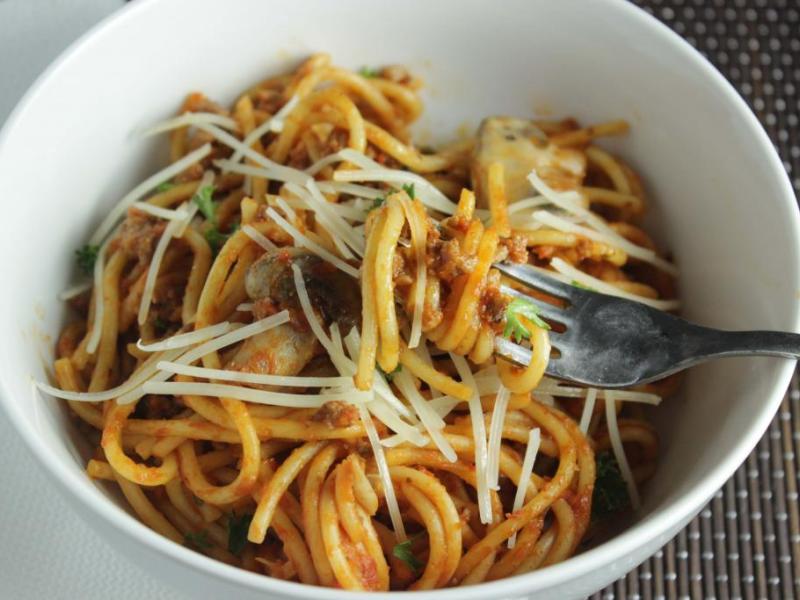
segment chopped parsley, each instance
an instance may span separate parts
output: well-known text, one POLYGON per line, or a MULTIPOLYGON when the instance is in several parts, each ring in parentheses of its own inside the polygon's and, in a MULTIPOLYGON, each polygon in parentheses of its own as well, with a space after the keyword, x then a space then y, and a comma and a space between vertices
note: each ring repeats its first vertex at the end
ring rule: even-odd
POLYGON ((596 478, 592 501, 592 520, 601 520, 611 515, 622 511, 630 506, 630 500, 626 484, 621 474, 618 463, 610 451, 604 451, 596 454, 596 478))
POLYGON ((155 191, 161 193, 161 192, 165 192, 175 187, 175 184, 174 184, 170 182, 163 182, 155 188, 155 191))
POLYGON ((515 298, 509 304, 506 309, 505 315, 506 323, 503 332, 503 337, 512 338, 518 343, 524 339, 529 339, 531 334, 527 327, 519 318, 523 318, 531 322, 538 327, 549 330, 550 326, 538 316, 539 310, 537 306, 531 301, 521 298, 515 298))
POLYGON ((405 191, 409 198, 414 199, 415 197, 415 186, 414 182, 409 184, 404 184, 401 186, 403 191, 405 191))
POLYGON ((404 542, 396 544, 393 548, 392 555, 405 562, 412 571, 416 574, 421 570, 423 564, 413 553, 411 548, 412 542, 419 536, 414 536, 404 542))
POLYGON ((576 280, 572 280, 570 285, 589 291, 596 291, 595 289, 576 280))
POLYGON ((204 550, 210 548, 212 545, 208 538, 208 533, 205 529, 197 532, 192 532, 185 534, 185 545, 195 548, 199 550, 204 550))
POLYGON ((213 199, 213 194, 215 190, 214 186, 210 185, 206 185, 196 191, 192 198, 192 202, 198 205, 200 211, 208 221, 215 225, 216 225, 216 204, 213 199))
POLYGON ((392 371, 388 373, 384 372, 379 366, 377 368, 384 376, 388 382, 393 382, 394 376, 398 374, 402 369, 402 365, 398 364, 396 368, 392 371))
POLYGON ((227 521, 228 531, 228 550, 236 556, 240 556, 247 543, 247 535, 253 516, 252 514, 237 515, 232 512, 228 517, 227 521))
POLYGON ((240 227, 240 223, 236 221, 231 228, 229 233, 222 233, 216 225, 211 226, 205 231, 204 236, 210 247, 214 256, 216 256, 222 247, 227 241, 240 227))
POLYGON ((97 245, 93 245, 87 244, 75 251, 77 265, 81 271, 87 274, 91 274, 98 256, 100 247, 97 245))
POLYGON ((358 71, 358 74, 365 78, 375 78, 379 77, 380 71, 378 68, 366 66, 362 66, 358 71))
POLYGON ((374 210, 379 208, 384 205, 386 201, 386 196, 383 196, 376 198, 373 201, 373 206, 368 210, 374 210))

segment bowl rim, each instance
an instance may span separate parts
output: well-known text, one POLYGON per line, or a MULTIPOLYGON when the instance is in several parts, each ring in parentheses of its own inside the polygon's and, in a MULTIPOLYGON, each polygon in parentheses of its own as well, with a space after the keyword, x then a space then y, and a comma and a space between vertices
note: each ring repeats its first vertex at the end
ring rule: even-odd
MULTIPOLYGON (((427 591, 370 593, 373 598, 387 600, 409 595, 419 600, 467 600, 540 591, 587 574, 601 566, 625 557, 628 551, 665 535, 678 523, 688 521, 740 466, 766 430, 778 407, 795 369, 795 360, 783 360, 766 401, 746 432, 736 443, 729 454, 708 473, 705 479, 684 496, 601 545, 556 564, 537 571, 471 586, 427 591)), ((151 550, 194 570, 251 590, 322 600, 341 600, 354 597, 352 592, 281 580, 253 573, 222 563, 174 543, 152 530, 105 498, 100 498, 78 473, 62 471, 43 446, 37 442, 38 434, 12 402, 7 371, 0 369, 0 404, 11 423, 40 467, 47 471, 63 494, 99 515, 107 525, 151 550)), ((792 187, 781 160, 762 126, 745 101, 729 81, 697 50, 665 24, 639 7, 624 0, 595 0, 636 20, 637 26, 648 31, 674 47, 682 59, 699 67, 716 88, 723 92, 737 112, 766 160, 764 165, 783 188, 782 201, 791 205, 791 225, 795 250, 800 247, 800 219, 792 187)), ((2 161, 7 140, 37 94, 59 70, 74 57, 89 49, 101 36, 110 35, 133 15, 151 8, 160 0, 140 0, 126 5, 97 23, 64 50, 36 79, 15 106, 0 130, 0 161, 2 161)), ((800 330, 800 298, 796 298, 792 330, 800 330)))

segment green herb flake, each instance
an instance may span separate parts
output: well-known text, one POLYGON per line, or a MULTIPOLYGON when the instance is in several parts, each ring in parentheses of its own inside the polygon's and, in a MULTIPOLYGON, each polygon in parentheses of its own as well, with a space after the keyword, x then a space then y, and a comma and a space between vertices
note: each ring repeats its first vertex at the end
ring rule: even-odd
POLYGON ((423 564, 413 553, 411 547, 414 537, 403 542, 396 544, 393 548, 392 555, 401 560, 408 565, 409 568, 416 574, 422 569, 423 564))
POLYGON ((378 68, 366 66, 362 66, 358 71, 358 74, 365 78, 371 79, 372 78, 376 78, 380 76, 380 71, 378 68))
POLYGON ((185 535, 185 545, 200 550, 204 550, 210 548, 212 545, 208 538, 208 533, 205 529, 197 532, 190 532, 185 535))
POLYGON ((192 202, 198 205, 200 211, 208 221, 215 225, 216 225, 216 204, 213 199, 213 194, 215 190, 214 186, 210 185, 206 185, 196 191, 192 198, 192 202))
POLYGON ((383 196, 376 198, 373 200, 373 204, 371 208, 370 207, 370 211, 373 210, 377 209, 381 207, 385 204, 386 200, 386 196, 383 196))
POLYGON ((93 245, 87 244, 75 251, 76 259, 77 264, 80 270, 86 274, 91 274, 98 256, 100 248, 98 245, 93 245))
POLYGON ((607 451, 596 454, 596 478, 592 501, 592 520, 601 520, 611 515, 621 512, 630 507, 630 500, 626 483, 622 475, 618 464, 612 453, 607 451))
POLYGON ((392 382, 395 376, 400 373, 402 369, 402 365, 398 365, 394 370, 389 373, 384 372, 379 366, 377 368, 384 376, 388 382, 392 382))
POLYGON ((165 192, 175 187, 175 184, 174 184, 170 182, 163 182, 155 188, 155 191, 159 193, 165 192))
POLYGON ((415 194, 415 186, 414 182, 409 184, 404 184, 401 186, 403 191, 405 191, 409 198, 413 199, 416 197, 415 194))
POLYGON ((505 317, 506 323, 503 332, 503 337, 512 338, 518 343, 525 339, 530 338, 530 332, 527 327, 519 318, 524 318, 541 328, 549 330, 550 326, 539 317, 539 308, 531 301, 521 298, 516 298, 511 301, 506 309, 505 317))
POLYGON ((572 280, 570 285, 589 291, 596 291, 595 289, 581 282, 576 280, 572 280))
POLYGON ((228 517, 227 521, 228 531, 228 550, 236 556, 240 556, 247 543, 247 537, 253 515, 249 514, 236 515, 235 513, 231 513, 228 517))

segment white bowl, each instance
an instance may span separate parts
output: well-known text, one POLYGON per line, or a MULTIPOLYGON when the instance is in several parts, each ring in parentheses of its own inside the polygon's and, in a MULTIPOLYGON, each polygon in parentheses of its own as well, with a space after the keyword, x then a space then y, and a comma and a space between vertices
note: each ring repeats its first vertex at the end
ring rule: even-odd
MULTIPOLYGON (((273 580, 215 562, 158 536, 132 517, 112 490, 91 483, 83 472, 86 450, 59 403, 32 395, 30 377, 44 378, 64 312, 55 295, 74 279, 73 252, 112 203, 165 160, 164 140, 136 140, 131 131, 174 113, 186 92, 199 89, 224 102, 264 75, 286 69, 312 51, 327 50, 344 66, 403 62, 426 79, 427 111, 418 130, 421 136, 447 137, 463 124, 475 125, 483 115, 549 113, 575 116, 586 122, 622 117, 632 122, 632 134, 611 144, 642 174, 653 201, 650 224, 674 254, 681 271, 680 286, 687 316, 709 326, 797 330, 800 265, 798 215, 790 185, 766 135, 737 93, 698 53, 654 19, 623 1, 514 0, 505 2, 408 0, 390 5, 366 0, 271 2, 260 0, 138 0, 94 29, 56 61, 26 95, 0 134, 0 189, 4 197, 3 280, 8 287, 0 297, 0 377, 3 407, 31 449, 78 511, 109 541, 145 568, 195 597, 350 598, 348 593, 273 580)), ((719 362, 690 372, 682 395, 658 409, 663 455, 656 476, 644 491, 644 505, 632 526, 611 541, 560 564, 522 576, 473 587, 413 594, 418 599, 509 597, 568 598, 586 596, 633 568, 672 537, 735 470, 762 434, 779 403, 794 366, 790 360, 742 359, 719 362)))

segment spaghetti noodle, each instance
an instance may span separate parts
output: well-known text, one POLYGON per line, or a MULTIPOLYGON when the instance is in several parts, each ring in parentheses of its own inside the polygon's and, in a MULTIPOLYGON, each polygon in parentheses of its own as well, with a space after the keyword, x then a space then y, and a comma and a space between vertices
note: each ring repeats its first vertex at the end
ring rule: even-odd
POLYGON ((614 392, 568 386, 545 377, 551 324, 538 317, 537 302, 558 302, 540 294, 507 296, 495 261, 530 263, 564 280, 675 310, 673 268, 636 224, 646 205, 642 184, 627 164, 596 145, 599 138, 628 132, 623 120, 582 128, 577 122, 486 118, 475 136, 434 152, 420 152, 410 141, 409 125, 420 115, 419 82, 400 66, 356 73, 332 66, 327 55, 315 55, 294 71, 266 79, 247 90, 227 110, 198 93, 190 94, 177 116, 148 130, 147 135, 169 132, 171 164, 122 198, 79 255, 94 283, 67 294, 77 317, 60 334, 54 370, 58 387, 38 384, 43 391, 65 399, 95 450, 86 467, 89 477, 116 483, 140 520, 161 534, 218 560, 273 577, 356 590, 425 589, 472 584, 529 571, 567 559, 600 530, 603 514, 631 510, 638 502, 637 487, 654 472, 658 442, 641 406, 657 403, 668 385, 614 392), (531 364, 518 367, 493 356, 498 335, 531 347, 531 364))

